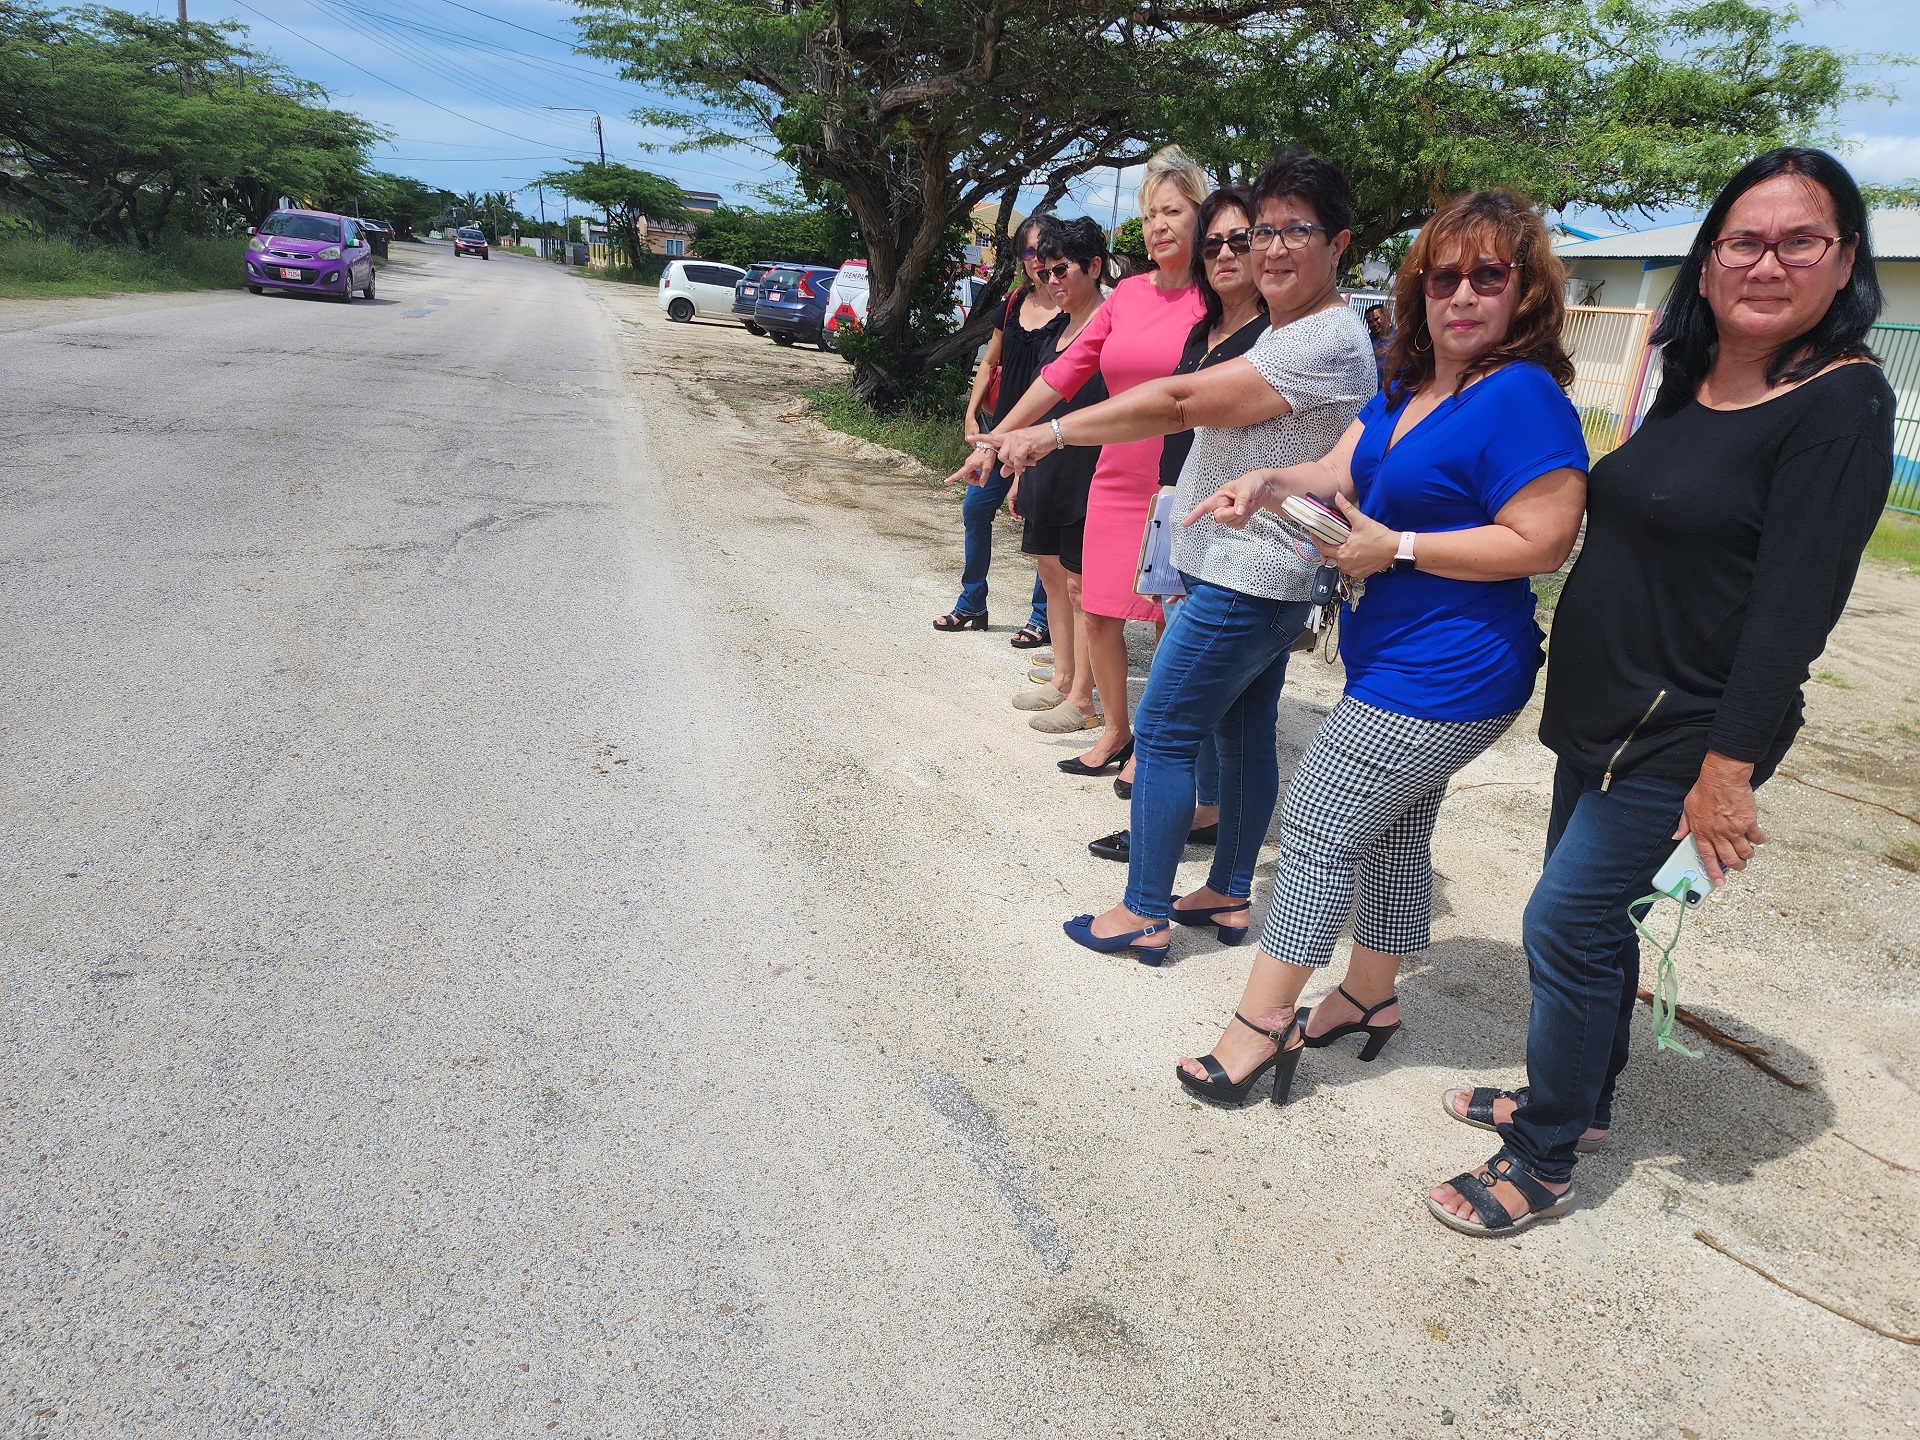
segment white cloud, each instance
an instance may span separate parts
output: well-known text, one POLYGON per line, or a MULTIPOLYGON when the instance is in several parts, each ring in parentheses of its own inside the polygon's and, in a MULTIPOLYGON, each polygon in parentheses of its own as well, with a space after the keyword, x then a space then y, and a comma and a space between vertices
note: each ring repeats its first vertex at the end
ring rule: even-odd
POLYGON ((1842 149, 1849 168, 1859 180, 1886 183, 1896 183, 1920 176, 1920 135, 1872 135, 1856 133, 1846 136, 1842 149))

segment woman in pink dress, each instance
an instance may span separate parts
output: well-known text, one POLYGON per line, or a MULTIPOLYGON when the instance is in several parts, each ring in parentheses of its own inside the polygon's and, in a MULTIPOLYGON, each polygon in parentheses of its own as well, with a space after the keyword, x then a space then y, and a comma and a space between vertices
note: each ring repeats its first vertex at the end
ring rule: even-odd
MULTIPOLYGON (((1018 404, 994 428, 995 435, 1029 426, 1099 373, 1110 395, 1174 373, 1190 330, 1205 310, 1190 276, 1196 215, 1210 187, 1204 171, 1176 146, 1168 146, 1149 158, 1140 193, 1144 238, 1152 264, 1146 273, 1123 279, 1072 347, 1041 372, 1018 404)), ((1128 660, 1124 632, 1126 620, 1163 621, 1160 604, 1133 592, 1141 538, 1158 487, 1161 438, 1105 445, 1093 475, 1085 518, 1082 598, 1095 683, 1104 713, 1104 729, 1091 750, 1058 763, 1068 774, 1091 775, 1124 768, 1134 751, 1127 702, 1128 660)), ((994 458, 990 447, 977 450, 971 464, 994 458)), ((1099 722, 1084 715, 1086 729, 1099 722)))

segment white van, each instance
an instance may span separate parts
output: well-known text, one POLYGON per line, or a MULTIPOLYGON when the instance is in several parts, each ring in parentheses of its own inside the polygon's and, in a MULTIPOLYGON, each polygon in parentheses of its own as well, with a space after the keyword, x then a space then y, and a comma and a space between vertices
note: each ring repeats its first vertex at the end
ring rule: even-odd
POLYGON ((823 337, 828 348, 833 348, 838 327, 848 323, 864 325, 868 313, 869 279, 867 262, 862 259, 849 259, 840 268, 830 288, 824 320, 823 337))
POLYGON ((734 320, 735 286, 747 273, 736 266, 697 260, 674 260, 666 266, 661 278, 658 294, 658 305, 675 321, 688 322, 697 317, 734 320))

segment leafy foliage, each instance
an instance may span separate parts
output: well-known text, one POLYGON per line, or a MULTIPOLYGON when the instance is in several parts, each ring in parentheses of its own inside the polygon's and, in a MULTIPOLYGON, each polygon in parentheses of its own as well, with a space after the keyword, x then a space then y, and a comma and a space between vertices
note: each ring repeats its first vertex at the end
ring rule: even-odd
POLYGON ((1121 223, 1112 235, 1111 248, 1114 253, 1143 262, 1148 259, 1144 236, 1143 222, 1137 215, 1121 223))
POLYGON ((742 206, 723 206, 696 219, 694 226, 694 248, 701 257, 744 267, 760 260, 779 260, 838 266, 848 258, 865 257, 865 245, 845 205, 792 203, 767 212, 742 206))
MULTIPOLYGON (((858 366, 855 383, 875 399, 898 398, 897 383, 968 352, 988 322, 926 342, 912 339, 915 296, 927 273, 939 270, 946 232, 979 204, 998 204, 997 242, 1021 188, 1040 186, 1048 210, 1086 170, 1138 161, 1153 145, 1179 139, 1216 174, 1246 177, 1280 145, 1300 142, 1344 166, 1356 187, 1363 215, 1355 255, 1423 221, 1449 195, 1481 183, 1514 185, 1545 206, 1591 205, 1612 211, 1699 201, 1751 152, 1788 139, 1819 138, 1842 100, 1859 93, 1848 56, 1792 40, 1793 11, 1747 0, 1292 0, 1153 0, 929 0, 909 6, 882 0, 577 0, 585 50, 616 61, 628 78, 662 87, 705 108, 644 111, 638 118, 678 130, 690 146, 769 140, 807 183, 837 185, 865 240, 872 274, 870 329, 892 367, 858 366)), ((1011 279, 1013 258, 1001 242, 994 295, 1011 279)))
POLYGON ((602 208, 607 215, 610 241, 621 264, 639 270, 648 251, 639 231, 641 219, 682 224, 693 218, 685 206, 685 193, 677 183, 665 177, 614 162, 575 162, 572 169, 543 175, 540 182, 576 200, 602 208))
POLYGON ((189 25, 97 6, 61 11, 0 0, 0 197, 48 230, 148 247, 177 219, 194 229, 227 232, 262 219, 282 194, 332 206, 354 193, 364 174, 367 149, 384 133, 357 116, 324 106, 325 92, 242 43, 245 28, 231 23, 189 25))

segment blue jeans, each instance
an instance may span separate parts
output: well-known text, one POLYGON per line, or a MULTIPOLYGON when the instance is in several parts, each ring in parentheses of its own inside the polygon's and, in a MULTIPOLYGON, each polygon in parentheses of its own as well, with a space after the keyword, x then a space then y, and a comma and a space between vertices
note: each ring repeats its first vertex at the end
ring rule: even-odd
POLYGON ((1136 914, 1159 919, 1169 914, 1176 871, 1191 825, 1196 795, 1204 771, 1203 752, 1211 746, 1217 753, 1217 793, 1222 815, 1208 886, 1229 898, 1250 897, 1255 864, 1278 798, 1277 711, 1290 645, 1305 626, 1311 607, 1307 602, 1266 599, 1186 577, 1189 596, 1175 611, 1161 640, 1134 721, 1137 767, 1132 795, 1129 876, 1123 903, 1136 914))
POLYGON ((1587 1127, 1609 1128, 1616 1080, 1626 1065, 1639 976, 1640 942, 1627 914, 1632 901, 1651 893, 1653 876, 1675 848, 1674 835, 1692 780, 1628 774, 1601 791, 1601 776, 1579 770, 1562 760, 1556 770, 1544 869, 1525 910, 1523 941, 1529 962, 1532 998, 1527 1047, 1528 1086, 1511 1124, 1500 1132, 1524 1170, 1555 1184, 1570 1179, 1576 1159, 1575 1144, 1587 1127))
MULTIPOLYGON (((988 609, 988 574, 991 560, 994 520, 1012 485, 1012 478, 996 464, 984 484, 968 487, 962 503, 964 546, 962 584, 954 609, 964 614, 978 614, 988 609)), ((1032 589, 1030 625, 1047 627, 1047 604, 1044 590, 1036 573, 1032 589)))

